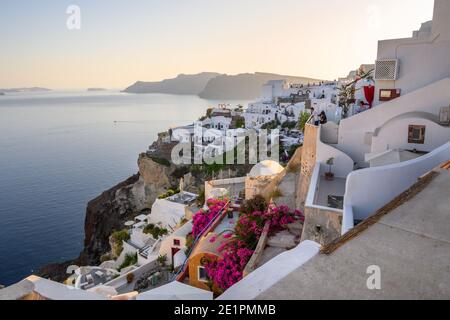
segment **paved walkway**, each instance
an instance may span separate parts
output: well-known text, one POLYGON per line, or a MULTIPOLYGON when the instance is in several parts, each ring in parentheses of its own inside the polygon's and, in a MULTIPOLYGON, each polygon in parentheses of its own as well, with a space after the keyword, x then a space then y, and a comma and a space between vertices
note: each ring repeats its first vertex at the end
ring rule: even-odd
POLYGON ((320 254, 282 279, 274 285, 257 293, 256 299, 450 299, 450 172, 441 170, 439 175, 432 180, 430 184, 413 198, 392 211, 359 235, 345 243, 330 255, 320 254), (380 267, 381 290, 369 290, 367 286, 368 276, 367 271, 370 266, 380 267))

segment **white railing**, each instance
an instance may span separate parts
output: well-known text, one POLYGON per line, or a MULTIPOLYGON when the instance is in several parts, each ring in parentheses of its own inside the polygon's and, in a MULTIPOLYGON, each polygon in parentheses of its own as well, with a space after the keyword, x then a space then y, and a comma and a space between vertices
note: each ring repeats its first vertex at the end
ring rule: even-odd
POLYGON ((346 185, 346 190, 344 202, 344 219, 347 221, 351 219, 364 220, 381 208, 397 196, 412 186, 421 176, 437 167, 441 164, 450 159, 450 141, 427 155, 408 161, 396 164, 379 167, 364 169, 352 172, 348 177, 346 185))
POLYGON ((321 205, 316 204, 316 196, 320 191, 320 183, 322 163, 318 162, 315 165, 311 178, 310 186, 309 187, 307 197, 305 202, 305 206, 311 208, 315 208, 317 209, 330 211, 338 213, 342 213, 344 211, 343 210, 330 207, 326 207, 321 205))
POLYGON ((352 206, 347 204, 348 205, 344 205, 344 211, 342 223, 342 227, 341 234, 343 235, 347 233, 349 231, 354 228, 354 217, 353 210, 352 206))

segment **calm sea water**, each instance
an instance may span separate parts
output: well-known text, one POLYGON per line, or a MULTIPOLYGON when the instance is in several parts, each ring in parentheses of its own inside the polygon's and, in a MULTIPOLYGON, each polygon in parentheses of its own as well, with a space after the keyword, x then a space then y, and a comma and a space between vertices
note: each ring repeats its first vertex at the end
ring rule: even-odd
MULTIPOLYGON (((0 96, 0 284, 9 285, 22 279, 40 267, 49 263, 62 261, 76 257, 83 248, 85 208, 88 201, 136 172, 138 154, 146 150, 156 138, 158 133, 172 126, 188 124, 204 114, 207 107, 216 105, 219 101, 206 101, 194 96, 152 95, 131 95, 114 92, 80 93, 61 93, 17 94, 13 96, 0 96)), ((247 102, 233 101, 233 105, 247 102)))

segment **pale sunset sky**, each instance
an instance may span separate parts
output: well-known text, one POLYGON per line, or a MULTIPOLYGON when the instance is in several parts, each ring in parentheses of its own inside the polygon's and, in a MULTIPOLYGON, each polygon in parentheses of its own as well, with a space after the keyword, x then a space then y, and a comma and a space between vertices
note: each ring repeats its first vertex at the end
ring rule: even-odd
POLYGON ((209 71, 231 74, 257 71, 329 79, 347 75, 349 71, 364 63, 373 63, 376 57, 377 41, 382 39, 410 37, 413 30, 417 30, 422 22, 432 19, 433 0, 182 0, 15 0, 0 2, 0 88, 40 86, 55 89, 80 89, 90 87, 116 88, 122 89, 138 80, 155 81, 176 76, 180 73, 194 73, 209 71), (66 10, 69 5, 78 5, 81 10, 81 30, 68 30, 66 24, 68 16, 66 10))

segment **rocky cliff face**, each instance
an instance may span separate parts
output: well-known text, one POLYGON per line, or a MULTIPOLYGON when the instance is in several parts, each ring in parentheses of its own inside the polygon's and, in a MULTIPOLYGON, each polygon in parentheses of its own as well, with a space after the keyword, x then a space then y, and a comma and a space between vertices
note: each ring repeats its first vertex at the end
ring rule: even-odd
POLYGON ((64 280, 67 276, 65 273, 66 269, 70 264, 85 265, 96 265, 100 264, 100 257, 104 254, 110 251, 109 236, 115 231, 123 229, 126 221, 131 219, 138 213, 146 209, 149 209, 158 196, 169 188, 177 183, 171 176, 175 168, 171 165, 167 166, 156 162, 142 153, 138 159, 139 173, 131 177, 112 188, 104 192, 99 196, 88 203, 86 211, 84 248, 80 255, 77 259, 60 264, 54 264, 46 266, 40 270, 39 275, 59 281, 64 280))
POLYGON ((142 153, 138 159, 139 173, 104 193, 95 199, 89 202, 87 207, 85 225, 85 247, 80 257, 81 262, 88 265, 99 264, 101 255, 105 254, 110 250, 109 237, 113 231, 124 229, 124 222, 131 219, 137 214, 142 211, 150 208, 158 196, 177 183, 171 176, 174 169, 172 165, 168 166, 156 162, 142 153))

